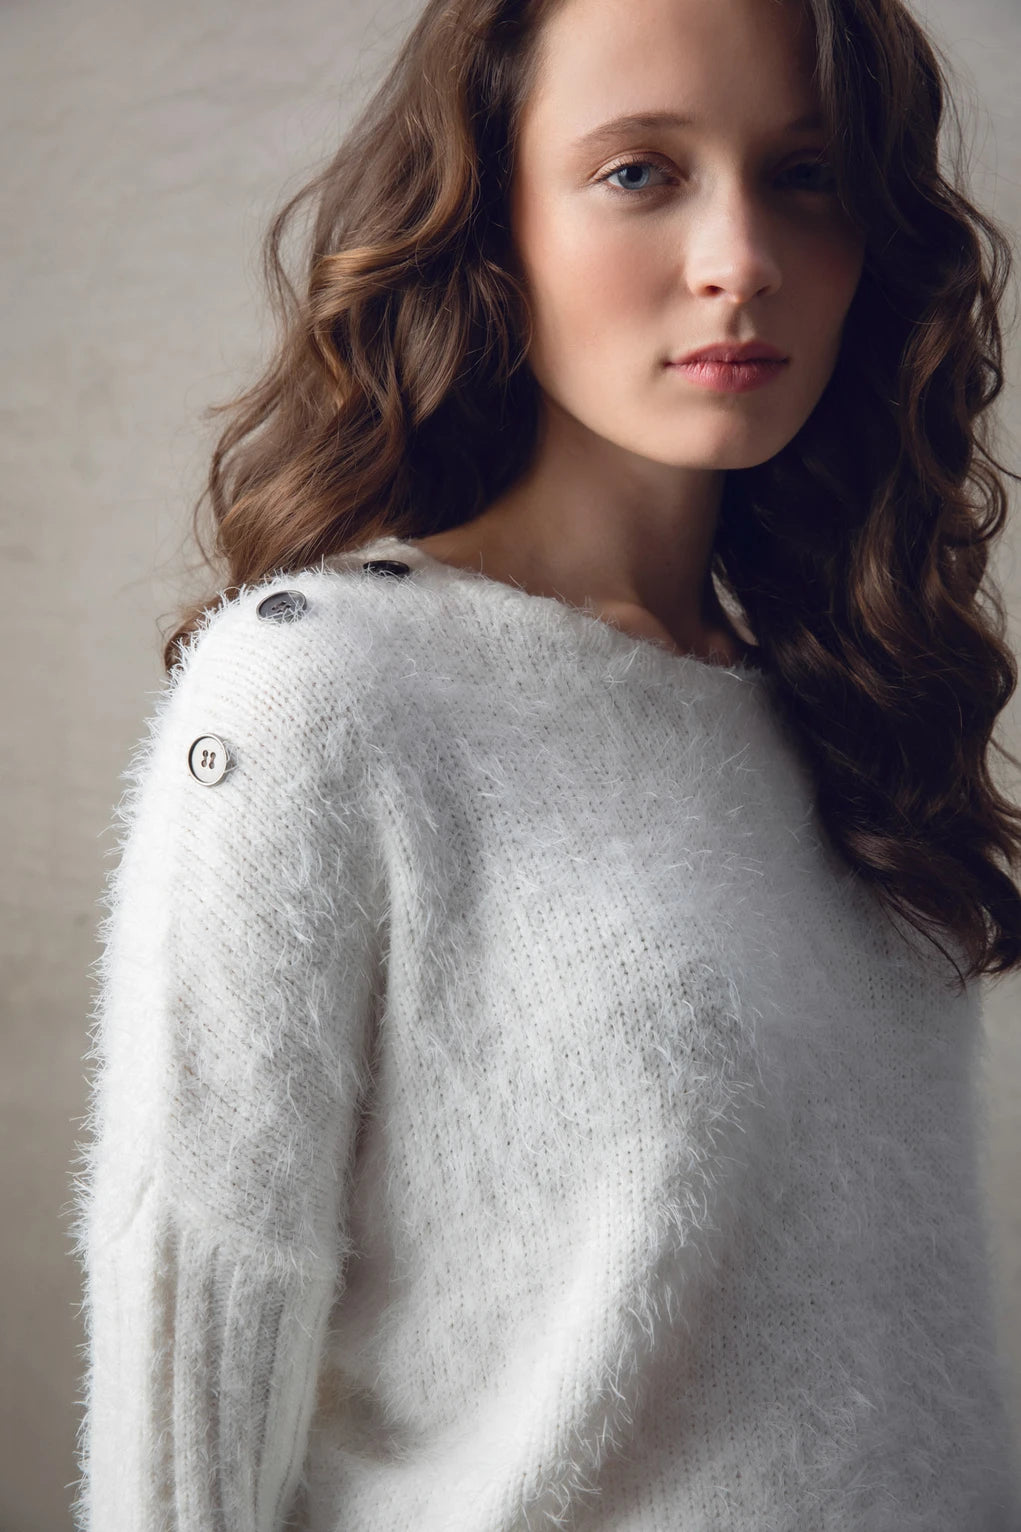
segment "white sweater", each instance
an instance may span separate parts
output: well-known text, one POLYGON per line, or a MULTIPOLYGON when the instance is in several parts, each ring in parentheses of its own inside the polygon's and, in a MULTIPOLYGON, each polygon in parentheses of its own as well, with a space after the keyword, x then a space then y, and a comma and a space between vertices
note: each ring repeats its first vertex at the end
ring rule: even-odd
POLYGON ((388 538, 222 599, 159 704, 124 776, 119 860, 105 894, 87 1134, 73 1181, 88 1334, 75 1527, 96 1532, 432 1532, 1017 1532, 1021 1523, 979 1188, 981 1009, 978 986, 954 996, 949 964, 904 922, 899 932, 821 834, 810 784, 762 671, 719 667, 624 633, 587 611, 437 562, 416 546, 388 538), (303 594, 304 610, 267 615, 257 609, 271 591, 303 594), (404 576, 361 565, 399 559, 404 576))

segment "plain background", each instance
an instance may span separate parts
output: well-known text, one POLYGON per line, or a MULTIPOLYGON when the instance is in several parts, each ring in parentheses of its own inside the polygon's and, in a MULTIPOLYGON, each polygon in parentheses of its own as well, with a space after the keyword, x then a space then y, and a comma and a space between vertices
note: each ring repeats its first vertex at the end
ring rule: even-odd
MULTIPOLYGON (((3 209, 2 534, 4 864, 0 1308, 0 1532, 52 1532, 69 1527, 83 1339, 80 1283, 66 1228, 70 1169, 86 1099, 85 1053, 99 895, 115 849, 111 818, 126 760, 161 685, 160 636, 180 600, 208 587, 191 572, 190 511, 207 471, 212 432, 201 411, 251 380, 271 334, 258 273, 258 245, 271 214, 337 141, 421 8, 417 0, 174 0, 0 0, 0 112, 3 209)), ((950 56, 971 152, 972 193, 1016 241, 1021 224, 1021 13, 1016 0, 915 0, 914 9, 950 56)), ((1004 1343, 1011 1351, 1021 1451, 1021 982, 986 987, 988 1154, 986 1179, 1004 1343)), ((1017 327, 1009 335, 996 455, 1021 472, 1017 327)), ((1011 645, 1021 655, 1016 486, 1010 485, 1012 520, 994 566, 1012 616, 1011 645)), ((1021 754, 1021 697, 1002 715, 1002 742, 1021 754)), ((1018 799, 1017 775, 993 761, 1002 786, 1018 799)))

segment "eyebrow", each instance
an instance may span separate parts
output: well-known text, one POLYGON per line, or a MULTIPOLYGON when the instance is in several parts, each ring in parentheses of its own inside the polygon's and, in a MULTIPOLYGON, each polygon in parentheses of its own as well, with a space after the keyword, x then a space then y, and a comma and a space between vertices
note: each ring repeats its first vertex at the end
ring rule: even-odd
MULTIPOLYGON (((659 111, 618 116, 594 128, 577 139, 572 147, 576 149, 592 147, 627 133, 649 130, 665 126, 679 128, 697 126, 697 119, 670 111, 659 111)), ((820 113, 815 111, 806 114, 785 125, 779 131, 785 134, 822 129, 823 125, 820 113)))

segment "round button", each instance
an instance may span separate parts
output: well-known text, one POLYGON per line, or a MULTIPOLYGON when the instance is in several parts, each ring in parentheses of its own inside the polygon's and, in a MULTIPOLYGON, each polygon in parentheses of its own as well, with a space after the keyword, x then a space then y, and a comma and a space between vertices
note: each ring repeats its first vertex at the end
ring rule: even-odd
POLYGON ((293 621, 307 609, 307 599, 300 590, 281 590, 272 593, 264 598, 257 607, 257 616, 262 619, 280 621, 293 621))
POLYGON ((204 785, 215 785, 223 779, 234 763, 229 747, 219 736, 205 734, 195 739, 188 752, 188 766, 195 779, 204 785))
POLYGON ((383 575, 401 577, 411 573, 410 566, 404 562, 392 560, 376 560, 363 563, 363 570, 383 575))

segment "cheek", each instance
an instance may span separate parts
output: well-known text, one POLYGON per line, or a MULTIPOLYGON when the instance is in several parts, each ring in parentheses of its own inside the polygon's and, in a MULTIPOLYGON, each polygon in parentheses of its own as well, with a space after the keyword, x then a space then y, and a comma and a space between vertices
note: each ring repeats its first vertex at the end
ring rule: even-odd
POLYGON ((670 276, 648 235, 640 237, 623 222, 566 213, 561 209, 539 205, 520 209, 516 242, 534 311, 537 348, 549 349, 570 343, 572 354, 590 353, 609 344, 612 336, 648 310, 658 290, 670 276))
POLYGON ((786 279, 797 294, 796 312, 800 315, 801 328, 807 333, 816 332, 831 337, 839 331, 858 285, 863 267, 864 242, 855 236, 838 233, 820 237, 799 253, 795 266, 786 279))

